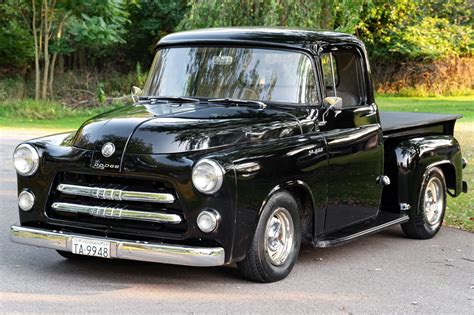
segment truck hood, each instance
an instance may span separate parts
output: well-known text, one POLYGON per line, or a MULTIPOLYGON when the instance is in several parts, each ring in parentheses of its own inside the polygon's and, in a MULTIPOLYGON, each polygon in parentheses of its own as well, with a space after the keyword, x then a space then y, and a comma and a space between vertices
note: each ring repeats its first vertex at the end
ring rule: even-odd
POLYGON ((99 159, 104 163, 104 158, 101 153, 102 147, 109 142, 115 146, 115 159, 105 158, 107 163, 119 163, 118 157, 123 157, 124 154, 154 154, 177 153, 187 151, 203 150, 232 145, 285 137, 301 133, 299 122, 295 115, 285 111, 268 108, 262 110, 246 107, 192 104, 177 104, 138 105, 125 107, 94 117, 83 124, 76 134, 73 140, 73 145, 78 148, 94 150, 94 161, 99 159))

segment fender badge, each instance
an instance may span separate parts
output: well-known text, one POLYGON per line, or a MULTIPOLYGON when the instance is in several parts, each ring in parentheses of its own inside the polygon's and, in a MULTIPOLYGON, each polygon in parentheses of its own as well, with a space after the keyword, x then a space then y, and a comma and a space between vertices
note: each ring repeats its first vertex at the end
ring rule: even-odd
POLYGON ((101 152, 104 157, 109 157, 113 155, 115 151, 115 145, 109 141, 102 146, 101 152))
POLYGON ((324 148, 322 147, 318 148, 316 148, 312 150, 309 150, 308 153, 311 157, 311 155, 316 155, 323 152, 324 150, 324 148))

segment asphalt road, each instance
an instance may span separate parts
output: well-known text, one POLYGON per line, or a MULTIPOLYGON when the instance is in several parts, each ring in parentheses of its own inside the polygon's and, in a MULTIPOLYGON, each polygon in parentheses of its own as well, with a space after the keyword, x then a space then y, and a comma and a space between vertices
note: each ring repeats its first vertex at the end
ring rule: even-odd
POLYGON ((0 130, 1 151, 0 160, 0 233, 0 313, 84 313, 154 313, 158 312, 203 313, 322 313, 453 313, 474 314, 474 234, 444 227, 434 239, 423 241, 405 239, 399 227, 394 228, 340 247, 325 249, 303 248, 297 264, 289 277, 281 282, 270 284, 257 284, 244 281, 233 267, 207 268, 197 268, 127 261, 98 259, 86 261, 69 261, 62 258, 53 250, 30 247, 11 243, 8 238, 9 225, 18 221, 16 202, 16 177, 12 168, 11 157, 14 146, 22 140, 39 134, 0 130))

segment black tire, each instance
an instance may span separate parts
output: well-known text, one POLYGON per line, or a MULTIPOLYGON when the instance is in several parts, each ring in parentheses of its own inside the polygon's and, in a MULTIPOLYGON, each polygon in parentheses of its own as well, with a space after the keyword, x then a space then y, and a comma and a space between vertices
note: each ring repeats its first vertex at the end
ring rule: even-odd
POLYGON ((408 222, 401 225, 404 232, 408 237, 416 239, 429 239, 435 236, 442 226, 446 208, 446 193, 447 191, 445 179, 442 171, 436 167, 428 169, 421 183, 421 188, 419 194, 417 207, 411 216, 408 222), (437 213, 441 212, 436 218, 435 222, 430 222, 429 214, 425 212, 426 196, 428 185, 433 182, 436 182, 440 189, 440 201, 442 201, 442 205, 440 211, 437 213))
POLYGON ((74 260, 87 260, 92 258, 94 257, 83 255, 74 254, 71 252, 64 251, 58 250, 57 250, 57 253, 64 258, 74 260))
POLYGON ((285 278, 292 271, 297 259, 301 242, 301 229, 299 208, 297 203, 290 193, 282 191, 273 195, 266 204, 261 214, 252 242, 247 251, 245 259, 237 263, 239 269, 243 277, 251 281, 263 283, 275 282, 285 278), (280 260, 277 265, 273 262, 265 245, 268 241, 265 238, 269 223, 281 214, 288 218, 291 218, 293 226, 293 234, 287 246, 289 254, 281 256, 287 258, 280 260))

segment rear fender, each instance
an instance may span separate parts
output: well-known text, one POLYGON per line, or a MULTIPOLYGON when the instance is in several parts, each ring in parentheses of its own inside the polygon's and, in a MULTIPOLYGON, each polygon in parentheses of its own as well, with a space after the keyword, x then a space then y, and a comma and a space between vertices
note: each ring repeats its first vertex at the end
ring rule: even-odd
POLYGON ((397 171, 398 197, 399 205, 410 205, 410 212, 415 214, 418 210, 418 198, 421 187, 421 183, 429 168, 438 167, 443 171, 447 182, 447 186, 452 196, 458 196, 462 191, 462 158, 460 146, 457 140, 451 136, 428 136, 405 140, 399 143, 395 148, 393 153, 395 158, 397 171))

